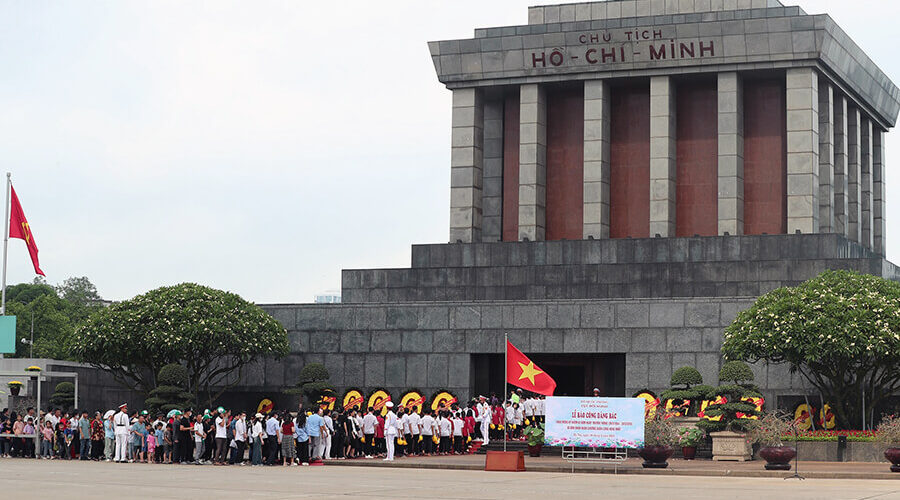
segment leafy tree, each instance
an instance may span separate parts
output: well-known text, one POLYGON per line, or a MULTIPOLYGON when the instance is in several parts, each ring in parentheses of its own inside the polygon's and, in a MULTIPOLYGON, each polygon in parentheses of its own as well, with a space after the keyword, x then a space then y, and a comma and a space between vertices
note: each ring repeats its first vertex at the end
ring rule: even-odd
POLYGON ((173 409, 185 410, 193 403, 193 395, 185 390, 189 376, 187 370, 179 364, 173 363, 162 367, 157 376, 158 386, 149 392, 150 398, 146 399, 145 403, 151 411, 167 412, 173 409))
POLYGON ((52 406, 62 408, 68 410, 73 408, 75 399, 74 395, 75 389, 74 383, 70 382, 61 382, 56 385, 54 392, 49 398, 49 402, 52 406))
POLYGON ((295 388, 290 389, 286 392, 303 395, 310 404, 314 404, 320 400, 323 396, 335 396, 335 390, 333 386, 329 384, 330 375, 325 366, 319 363, 309 363, 301 369, 295 388))
POLYGON ((720 396, 725 398, 726 402, 711 405, 706 408, 705 415, 711 417, 722 417, 718 420, 702 419, 697 425, 703 430, 710 432, 726 430, 737 431, 745 431, 750 423, 750 419, 738 417, 742 413, 745 417, 760 416, 759 412, 754 404, 748 401, 742 401, 742 398, 761 397, 757 387, 752 384, 754 377, 751 369, 745 363, 738 361, 729 361, 724 364, 720 370, 719 375, 720 386, 711 391, 711 396, 720 396))
POLYGON ((260 308, 235 294, 191 283, 160 288, 98 310, 76 331, 72 349, 76 359, 88 363, 109 373, 124 386, 147 394, 158 386, 157 375, 164 364, 177 363, 184 367, 188 374, 186 389, 195 399, 203 392, 212 402, 226 390, 241 381, 245 367, 265 357, 282 357, 288 353, 289 347, 285 328, 260 308))
POLYGON ((98 304, 102 299, 98 293, 94 284, 86 277, 69 277, 56 287, 60 297, 74 304, 85 307, 98 304))
POLYGON ((726 358, 750 361, 763 360, 778 363, 788 363, 792 372, 798 372, 821 393, 834 412, 839 426, 846 428, 863 418, 873 422, 875 412, 900 390, 900 283, 850 271, 825 271, 818 276, 792 288, 779 288, 760 297, 753 306, 742 312, 726 330, 722 349, 726 358))

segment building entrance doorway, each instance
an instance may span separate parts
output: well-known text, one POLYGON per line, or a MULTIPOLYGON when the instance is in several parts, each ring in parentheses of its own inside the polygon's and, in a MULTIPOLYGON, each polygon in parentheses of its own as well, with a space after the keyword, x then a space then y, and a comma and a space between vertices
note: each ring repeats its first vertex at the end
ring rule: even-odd
MULTIPOLYGON (((555 396, 580 396, 591 395, 594 387, 599 388, 601 396, 612 397, 625 397, 625 353, 608 353, 540 354, 524 353, 538 366, 549 374, 557 383, 555 396)), ((502 354, 472 354, 471 393, 474 398, 480 395, 489 396, 493 394, 499 398, 515 388, 511 385, 504 392, 504 358, 502 354)))

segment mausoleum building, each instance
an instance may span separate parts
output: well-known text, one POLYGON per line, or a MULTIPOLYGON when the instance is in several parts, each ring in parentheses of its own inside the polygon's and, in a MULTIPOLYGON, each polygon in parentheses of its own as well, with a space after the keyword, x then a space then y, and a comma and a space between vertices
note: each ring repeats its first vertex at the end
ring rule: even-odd
MULTIPOLYGON (((396 395, 411 387, 429 394, 444 387, 464 397, 503 390, 503 340, 505 335, 557 380, 560 395, 586 395, 594 386, 610 397, 666 388, 674 368, 695 365, 707 383, 716 384, 723 329, 760 294, 813 277, 824 269, 852 269, 897 280, 898 269, 885 259, 885 134, 895 123, 900 105, 899 89, 827 14, 813 15, 774 0, 611 0, 528 8, 528 25, 476 29, 473 38, 428 43, 437 77, 452 93, 449 243, 413 246, 411 268, 343 271, 342 304, 264 306, 289 329, 293 352, 279 368, 267 367, 258 375, 267 387, 288 385, 303 363, 324 362, 339 389, 384 387, 396 395)), ((805 384, 783 365, 754 365, 757 381, 769 401, 806 395, 805 384)))

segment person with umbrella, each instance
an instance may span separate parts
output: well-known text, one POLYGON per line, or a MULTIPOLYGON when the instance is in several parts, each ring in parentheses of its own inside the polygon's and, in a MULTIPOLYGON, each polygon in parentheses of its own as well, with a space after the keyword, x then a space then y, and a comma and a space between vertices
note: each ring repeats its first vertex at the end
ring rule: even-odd
POLYGON ((115 410, 108 410, 104 415, 103 419, 104 437, 104 457, 106 462, 112 461, 115 450, 115 428, 113 418, 115 415, 115 410))

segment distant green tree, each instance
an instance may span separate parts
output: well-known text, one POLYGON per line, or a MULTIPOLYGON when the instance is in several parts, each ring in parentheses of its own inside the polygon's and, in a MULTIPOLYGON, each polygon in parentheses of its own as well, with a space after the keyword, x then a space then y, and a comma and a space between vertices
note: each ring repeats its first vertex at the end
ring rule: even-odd
POLYGON ((329 382, 330 374, 323 364, 317 363, 309 363, 302 368, 298 376, 298 380, 294 388, 285 391, 292 394, 299 394, 304 396, 309 404, 314 404, 320 400, 323 396, 335 396, 335 389, 329 382))
POLYGON ((95 285, 86 277, 71 277, 66 279, 57 286, 58 295, 63 299, 80 306, 86 307, 98 304, 102 299, 98 293, 95 285))
POLYGON ((157 377, 158 386, 149 392, 150 398, 146 399, 145 403, 152 412, 167 412, 174 409, 185 410, 193 403, 193 395, 185 390, 189 376, 187 370, 179 364, 172 363, 164 366, 160 370, 157 377))

